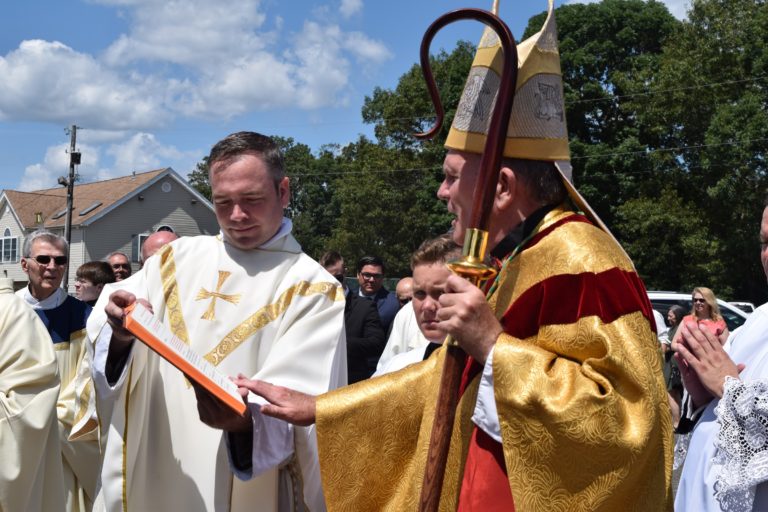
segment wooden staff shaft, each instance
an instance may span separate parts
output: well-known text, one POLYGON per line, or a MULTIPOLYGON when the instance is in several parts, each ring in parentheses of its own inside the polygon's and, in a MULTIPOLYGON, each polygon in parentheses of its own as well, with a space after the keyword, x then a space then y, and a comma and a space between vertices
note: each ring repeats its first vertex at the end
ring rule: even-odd
MULTIPOLYGON (((462 257, 452 268, 458 274, 468 278, 477 285, 481 279, 487 277, 487 268, 482 265, 486 255, 488 229, 512 106, 517 75, 517 53, 513 37, 505 23, 492 13, 477 9, 462 9, 442 15, 429 27, 422 41, 420 56, 423 72, 437 115, 436 124, 427 132, 415 135, 420 138, 431 138, 440 131, 443 120, 443 109, 429 63, 429 47, 433 37, 442 27, 457 20, 474 19, 489 25, 499 37, 503 50, 503 67, 500 85, 480 165, 480 173, 473 192, 473 208, 462 257), (482 242, 478 243, 476 233, 481 233, 482 242), (483 278, 479 276, 478 272, 485 273, 483 278)), ((450 337, 446 340, 447 347, 440 385, 420 500, 420 512, 434 512, 438 510, 447 459, 459 396, 461 376, 468 357, 450 337)))

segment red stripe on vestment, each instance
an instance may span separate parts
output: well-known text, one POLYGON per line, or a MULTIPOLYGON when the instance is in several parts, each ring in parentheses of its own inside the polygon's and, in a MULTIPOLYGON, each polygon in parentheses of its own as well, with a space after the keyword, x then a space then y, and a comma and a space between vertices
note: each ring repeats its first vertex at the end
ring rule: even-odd
POLYGON ((572 324, 585 317, 597 316, 606 324, 614 321, 622 316, 640 311, 654 327, 652 309, 643 284, 635 272, 614 268, 598 273, 563 274, 550 277, 532 286, 517 299, 504 314, 501 320, 505 332, 520 339, 525 339, 536 334, 541 326, 552 325, 572 324))

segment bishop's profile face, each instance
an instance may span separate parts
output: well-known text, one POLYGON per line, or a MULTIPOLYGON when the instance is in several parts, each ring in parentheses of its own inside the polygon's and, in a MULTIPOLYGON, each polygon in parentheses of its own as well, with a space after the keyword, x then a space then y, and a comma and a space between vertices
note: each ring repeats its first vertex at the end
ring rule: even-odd
POLYGON ((463 246, 465 233, 471 217, 474 186, 478 176, 481 156, 479 155, 449 150, 443 164, 444 179, 438 190, 437 195, 440 199, 446 201, 448 211, 454 214, 455 218, 452 223, 454 242, 463 246))
POLYGON ((245 154, 230 160, 215 163, 211 169, 211 178, 212 198, 218 223, 227 239, 234 247, 243 250, 255 249, 265 243, 277 233, 282 222, 283 210, 289 203, 289 182, 286 176, 277 185, 260 157, 252 154, 245 154))

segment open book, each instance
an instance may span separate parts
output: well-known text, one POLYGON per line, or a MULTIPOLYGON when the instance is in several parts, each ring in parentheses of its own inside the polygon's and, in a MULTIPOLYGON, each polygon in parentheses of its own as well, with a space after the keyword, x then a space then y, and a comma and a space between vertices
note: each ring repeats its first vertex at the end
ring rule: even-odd
POLYGON ((126 316, 124 320, 124 326, 142 342, 181 371, 192 381, 202 386, 220 400, 239 414, 243 415, 247 408, 236 386, 229 378, 176 336, 144 306, 137 302, 126 308, 126 316))

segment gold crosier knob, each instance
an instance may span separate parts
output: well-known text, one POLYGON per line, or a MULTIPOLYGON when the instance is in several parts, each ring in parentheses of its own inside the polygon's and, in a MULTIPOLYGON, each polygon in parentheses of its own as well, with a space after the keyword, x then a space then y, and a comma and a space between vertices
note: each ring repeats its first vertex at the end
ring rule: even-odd
MULTIPOLYGON (((448 262, 447 265, 453 273, 466 279, 477 287, 481 282, 494 277, 498 271, 484 263, 489 235, 488 231, 475 228, 471 228, 466 231, 462 254, 460 259, 448 262)), ((458 346, 458 342, 450 335, 445 339, 444 344, 451 346, 458 346)))

